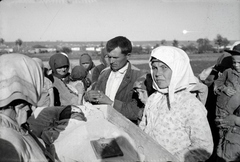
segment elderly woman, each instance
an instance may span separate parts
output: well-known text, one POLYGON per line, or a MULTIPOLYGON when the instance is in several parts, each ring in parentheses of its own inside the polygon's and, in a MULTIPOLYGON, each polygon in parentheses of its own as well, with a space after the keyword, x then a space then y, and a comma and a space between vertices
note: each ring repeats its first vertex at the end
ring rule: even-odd
POLYGON ((55 90, 54 95, 55 93, 55 104, 56 106, 65 105, 78 104, 80 99, 79 96, 82 96, 83 92, 84 94, 84 89, 78 89, 78 93, 75 92, 68 88, 67 84, 69 81, 69 76, 70 74, 68 73, 70 65, 69 58, 62 54, 56 54, 52 56, 51 55, 49 62, 49 64, 52 70, 53 80, 53 86, 55 90))
POLYGON ((149 135, 170 152, 180 159, 178 161, 203 161, 209 158, 213 149, 213 144, 211 132, 207 118, 207 112, 204 106, 194 95, 189 92, 196 82, 193 72, 190 65, 189 59, 186 53, 180 49, 174 47, 163 46, 153 49, 149 62, 153 82, 153 86, 156 91, 148 99, 144 111, 142 120, 140 124, 140 128, 149 135))
POLYGON ((43 82, 43 75, 40 65, 32 59, 24 55, 18 54, 8 54, 0 56, 0 124, 0 139, 5 142, 0 144, 0 150, 4 150, 5 153, 0 155, 0 161, 48 161, 43 152, 44 147, 41 144, 29 130, 28 124, 26 124, 27 119, 32 111, 32 106, 36 106, 39 99, 43 82))

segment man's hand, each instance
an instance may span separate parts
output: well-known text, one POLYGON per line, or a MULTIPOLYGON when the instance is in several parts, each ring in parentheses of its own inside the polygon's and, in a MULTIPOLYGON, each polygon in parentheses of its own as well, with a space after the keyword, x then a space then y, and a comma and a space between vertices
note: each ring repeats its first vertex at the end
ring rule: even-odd
POLYGON ((106 104, 111 105, 113 104, 113 101, 107 96, 103 93, 99 91, 98 92, 100 95, 98 99, 98 103, 102 104, 106 104))
POLYGON ((97 104, 101 103, 99 104, 107 104, 111 105, 113 102, 111 99, 102 92, 94 90, 89 90, 91 91, 86 92, 85 96, 85 100, 86 100, 93 103, 97 104))
POLYGON ((88 101, 92 103, 98 103, 98 98, 100 97, 100 93, 98 91, 94 90, 91 90, 86 92, 84 97, 86 101, 88 101))

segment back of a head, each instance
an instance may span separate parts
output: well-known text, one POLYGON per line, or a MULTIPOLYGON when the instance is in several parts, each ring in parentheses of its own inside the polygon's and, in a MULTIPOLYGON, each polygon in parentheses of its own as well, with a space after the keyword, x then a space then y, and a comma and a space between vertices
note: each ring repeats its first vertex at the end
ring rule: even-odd
POLYGON ((107 52, 111 52, 113 50, 118 47, 121 49, 122 54, 125 54, 126 55, 132 52, 132 45, 130 40, 125 37, 121 36, 118 36, 112 39, 107 42, 106 47, 107 52))
POLYGON ((81 80, 85 78, 86 78, 87 75, 87 71, 86 70, 83 66, 79 65, 80 66, 75 66, 72 70, 71 75, 71 79, 72 81, 81 80))
POLYGON ((38 63, 29 57, 25 55, 19 54, 6 54, 0 56, 0 95, 0 107, 2 107, 6 106, 12 102, 16 100, 23 100, 35 106, 39 99, 40 99, 41 91, 43 84, 43 75, 42 70, 38 63))

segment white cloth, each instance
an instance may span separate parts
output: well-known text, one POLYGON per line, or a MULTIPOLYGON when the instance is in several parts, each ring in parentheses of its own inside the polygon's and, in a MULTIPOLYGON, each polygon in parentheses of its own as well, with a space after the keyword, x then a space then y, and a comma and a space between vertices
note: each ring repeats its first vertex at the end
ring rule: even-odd
POLYGON ((36 162, 40 161, 42 162, 46 162, 48 161, 43 153, 43 151, 32 137, 32 136, 22 130, 17 123, 7 116, 3 115, 5 114, 0 114, 0 151, 0 161, 11 161, 32 162, 36 162))
POLYGON ((56 150, 57 155, 62 162, 74 162, 78 161, 91 162, 89 161, 100 162, 106 159, 97 159, 93 149, 90 143, 91 140, 95 140, 101 138, 115 138, 123 152, 124 156, 120 157, 114 157, 105 160, 108 161, 144 161, 144 156, 139 154, 136 150, 137 150, 134 140, 124 131, 120 129, 109 121, 105 119, 105 112, 101 109, 95 107, 88 103, 84 105, 87 107, 81 106, 82 111, 83 111, 87 118, 87 122, 75 120, 76 119, 71 119, 67 122, 67 126, 61 131, 59 136, 54 143, 56 150))
POLYGON ((165 63, 172 71, 171 80, 168 89, 160 89, 153 78, 153 86, 157 91, 148 98, 144 111, 142 120, 140 124, 140 128, 154 139, 161 145, 179 158, 179 161, 206 161, 210 156, 213 149, 213 144, 211 132, 206 115, 208 115, 204 106, 194 95, 189 92, 195 83, 196 85, 196 79, 192 71, 188 57, 186 53, 180 49, 173 47, 162 46, 153 50, 150 59, 150 64, 151 74, 154 79, 151 64, 151 58, 153 57, 165 63))
POLYGON ((114 101, 116 94, 121 83, 125 75, 129 65, 129 63, 127 63, 124 67, 119 70, 115 72, 111 71, 111 72, 106 85, 106 95, 113 101, 114 101))
POLYGON ((11 102, 16 99, 21 99, 26 101, 30 103, 35 106, 40 98, 43 85, 43 73, 41 68, 39 64, 28 56, 21 54, 5 54, 0 56, 0 107, 8 105, 11 102))
POLYGON ((211 131, 209 125, 207 118, 207 112, 205 108, 201 102, 192 94, 187 91, 186 89, 175 94, 175 102, 171 103, 171 107, 169 110, 167 95, 159 93, 154 93, 149 97, 145 107, 143 117, 141 123, 139 124, 140 128, 154 139, 161 145, 171 153, 178 157, 180 161, 186 161, 190 162, 197 161, 204 161, 209 158, 212 152, 213 148, 213 143, 211 131))
POLYGON ((151 56, 149 62, 152 78, 153 78, 153 73, 151 66, 151 60, 153 57, 163 62, 169 66, 172 71, 172 75, 169 87, 168 89, 159 89, 156 83, 153 79, 153 86, 158 92, 163 93, 168 93, 169 97, 170 105, 174 100, 174 93, 182 89, 188 89, 190 85, 196 84, 196 80, 190 64, 189 58, 186 53, 182 50, 181 49, 169 46, 162 46, 157 48, 156 48, 152 51, 151 56))

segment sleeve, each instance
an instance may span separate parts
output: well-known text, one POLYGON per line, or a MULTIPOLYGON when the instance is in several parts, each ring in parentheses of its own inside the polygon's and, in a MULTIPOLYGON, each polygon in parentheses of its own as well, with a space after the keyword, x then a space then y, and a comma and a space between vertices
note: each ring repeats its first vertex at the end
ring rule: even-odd
MULTIPOLYGON (((4 162, 11 161, 18 161, 20 162, 25 160, 23 158, 22 155, 25 156, 19 152, 12 143, 8 141, 1 138, 0 139, 0 161, 2 162, 6 161, 4 162)), ((25 158, 27 158, 26 155, 25 158)))
POLYGON ((226 87, 225 84, 224 84, 227 79, 228 75, 228 70, 225 70, 222 74, 218 79, 214 81, 214 92, 218 94, 219 93, 223 91, 226 87))
POLYGON ((78 92, 78 94, 84 94, 85 92, 85 90, 84 85, 82 81, 78 81, 76 85, 75 86, 78 92))
POLYGON ((56 88, 57 88, 60 98, 61 105, 66 105, 67 102, 67 105, 72 104, 77 104, 78 102, 78 98, 77 94, 76 94, 69 89, 66 84, 61 81, 60 81, 56 84, 58 84, 56 88))
POLYGON ((212 85, 217 78, 218 76, 218 72, 219 74, 218 70, 215 69, 215 65, 212 70, 205 80, 202 81, 208 86, 208 87, 212 85))
POLYGON ((50 82, 50 78, 49 80, 46 76, 44 79, 44 83, 47 89, 48 90, 53 88, 53 85, 51 81, 50 82))
POLYGON ((185 124, 186 131, 188 131, 191 143, 190 147, 187 148, 177 153, 176 152, 176 156, 185 156, 188 160, 185 161, 204 161, 208 159, 211 155, 213 150, 213 143, 212 136, 209 124, 207 118, 207 113, 205 107, 196 99, 190 99, 189 102, 185 103, 187 107, 186 109, 185 116, 186 119, 185 124))
POLYGON ((148 109, 149 108, 145 107, 143 113, 142 118, 139 124, 140 129, 144 131, 147 125, 147 113, 148 109))
POLYGON ((95 66, 92 72, 92 83, 96 82, 97 81, 100 74, 100 72, 98 68, 96 67, 95 66))

